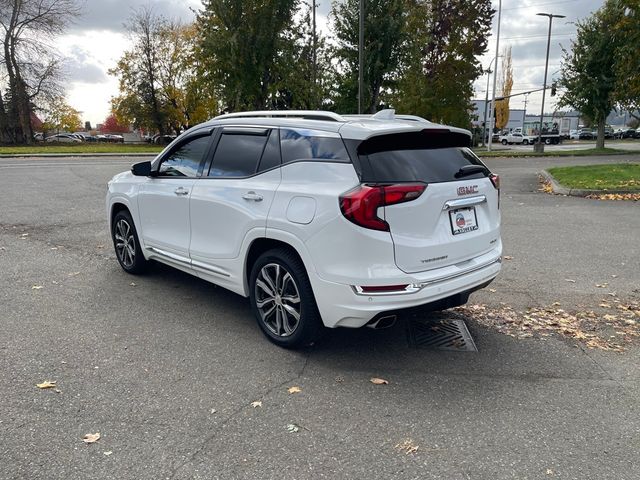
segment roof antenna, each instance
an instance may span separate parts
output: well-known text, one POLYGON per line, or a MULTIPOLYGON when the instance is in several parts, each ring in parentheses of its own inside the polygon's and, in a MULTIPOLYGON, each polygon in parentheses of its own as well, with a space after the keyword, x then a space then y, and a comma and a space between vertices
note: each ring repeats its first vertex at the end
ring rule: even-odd
POLYGON ((381 120, 394 120, 395 118, 395 109, 383 109, 378 112, 372 116, 372 119, 381 120))

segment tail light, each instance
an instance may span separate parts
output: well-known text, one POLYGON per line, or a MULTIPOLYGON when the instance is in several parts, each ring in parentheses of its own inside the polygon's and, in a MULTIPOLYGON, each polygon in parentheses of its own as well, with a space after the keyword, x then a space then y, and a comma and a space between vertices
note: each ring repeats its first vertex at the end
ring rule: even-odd
POLYGON ((491 174, 489 177, 493 185, 498 192, 498 210, 500 207, 500 179, 499 175, 495 174, 491 174))
POLYGON ((415 200, 424 192, 426 185, 422 184, 397 184, 384 186, 372 185, 360 185, 340 196, 340 207, 344 217, 355 224, 366 228, 383 231, 389 231, 389 226, 386 221, 378 217, 378 208, 415 200))

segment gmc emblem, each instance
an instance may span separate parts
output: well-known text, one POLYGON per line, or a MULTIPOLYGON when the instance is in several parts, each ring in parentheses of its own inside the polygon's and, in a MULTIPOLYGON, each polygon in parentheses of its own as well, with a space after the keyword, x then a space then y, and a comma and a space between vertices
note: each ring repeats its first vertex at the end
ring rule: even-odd
POLYGON ((457 193, 459 197, 460 196, 478 193, 478 188, 477 184, 472 186, 462 186, 457 189, 457 193))

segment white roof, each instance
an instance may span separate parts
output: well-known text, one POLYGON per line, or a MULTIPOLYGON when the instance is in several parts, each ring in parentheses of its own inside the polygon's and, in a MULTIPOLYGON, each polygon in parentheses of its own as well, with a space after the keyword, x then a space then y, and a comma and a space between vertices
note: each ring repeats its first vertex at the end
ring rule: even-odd
POLYGON ((383 110, 373 115, 340 115, 332 112, 308 110, 310 111, 269 111, 241 112, 223 115, 216 117, 207 123, 211 125, 239 125, 271 126, 313 129, 340 133, 343 138, 361 140, 374 136, 388 134, 408 132, 418 132, 426 129, 443 129, 472 136, 468 130, 432 123, 420 117, 409 115, 395 115, 393 110, 383 110))

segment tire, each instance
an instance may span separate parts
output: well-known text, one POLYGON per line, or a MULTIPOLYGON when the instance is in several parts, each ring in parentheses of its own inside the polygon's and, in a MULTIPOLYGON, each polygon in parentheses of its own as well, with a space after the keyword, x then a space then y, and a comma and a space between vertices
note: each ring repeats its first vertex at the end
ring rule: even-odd
POLYGON ((523 145, 529 145, 529 141, 526 139, 524 140, 523 141, 523 145))
POLYGON ((310 344, 320 338, 323 326, 309 279, 301 260, 293 253, 286 249, 273 249, 262 254, 253 265, 250 276, 249 285, 251 306, 260 329, 272 343, 285 348, 299 348, 310 344))
POLYGON ((502 145, 507 145, 508 141, 507 143, 507 140, 502 140, 502 145))
POLYGON ((544 141, 546 145, 550 145, 552 142, 553 141, 549 138, 545 139, 544 141))
POLYGON ((125 210, 121 210, 115 215, 112 224, 112 230, 111 234, 117 259, 120 265, 127 273, 134 274, 144 273, 149 262, 143 256, 134 222, 129 212, 125 210))

